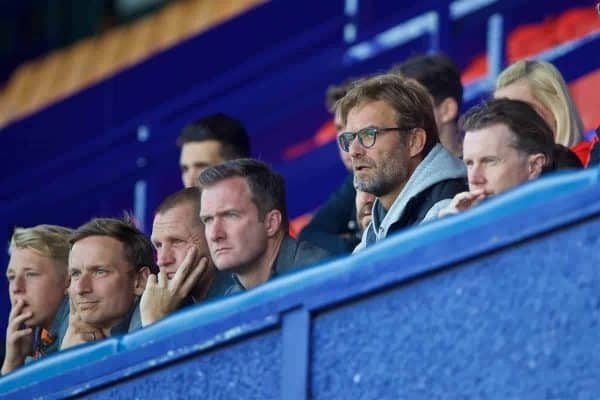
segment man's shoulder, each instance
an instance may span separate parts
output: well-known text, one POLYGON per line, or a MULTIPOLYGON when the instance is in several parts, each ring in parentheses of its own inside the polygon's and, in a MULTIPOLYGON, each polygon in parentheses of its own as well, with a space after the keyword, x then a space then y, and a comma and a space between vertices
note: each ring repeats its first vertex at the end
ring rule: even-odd
POLYGON ((140 307, 139 302, 137 302, 130 319, 128 327, 127 332, 133 332, 142 328, 141 315, 140 307))
POLYGON ((435 202, 444 199, 453 197, 457 194, 464 191, 468 190, 468 185, 466 179, 461 177, 462 178, 454 178, 448 179, 441 181, 429 188, 429 195, 435 202))
POLYGON ((428 187, 410 199, 407 203, 403 212, 391 225, 387 233, 391 233, 403 228, 423 222, 431 218, 432 209, 439 207, 441 201, 448 199, 452 199, 455 195, 466 190, 468 186, 464 178, 456 178, 452 179, 447 179, 440 181, 435 184, 428 187))
POLYGON ((60 347, 61 342, 65 335, 68 327, 69 317, 69 297, 65 296, 62 301, 56 314, 50 330, 51 335, 55 337, 55 343, 52 347, 52 351, 58 351, 60 347))
POLYGON ((218 270, 217 271, 215 278, 212 284, 206 297, 207 300, 209 300, 222 297, 222 296, 234 293, 238 290, 240 290, 238 284, 234 278, 232 273, 218 270))
POLYGON ((276 268, 278 273, 282 273, 308 265, 316 263, 327 258, 331 257, 331 253, 306 241, 299 241, 288 236, 286 236, 281 248, 276 268))
POLYGON ((440 181, 424 190, 413 198, 414 205, 417 222, 421 221, 432 207, 437 203, 445 199, 452 199, 455 195, 468 189, 467 181, 463 178, 453 178, 440 181))
POLYGON ((304 264, 316 262, 330 257, 333 255, 326 250, 305 241, 298 241, 298 248, 296 258, 299 262, 303 262, 304 264))

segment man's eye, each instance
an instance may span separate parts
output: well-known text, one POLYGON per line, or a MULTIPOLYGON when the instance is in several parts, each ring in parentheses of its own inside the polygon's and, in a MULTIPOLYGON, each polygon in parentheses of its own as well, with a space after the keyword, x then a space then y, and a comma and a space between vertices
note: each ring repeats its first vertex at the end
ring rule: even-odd
POLYGON ((363 130, 363 135, 367 136, 372 138, 373 137, 375 136, 378 130, 375 128, 367 128, 363 130))
POLYGON ((14 275, 9 275, 11 276, 7 276, 7 280, 10 281, 14 280, 15 276, 14 278, 14 275))
POLYGON ((187 244, 187 242, 181 239, 172 239, 171 244, 174 246, 179 246, 183 244, 187 244))
POLYGON ((78 271, 71 271, 69 275, 71 276, 69 277, 76 278, 80 276, 80 272, 78 271))
POLYGON ((34 277, 39 275, 39 273, 35 272, 27 272, 26 275, 26 277, 34 277))

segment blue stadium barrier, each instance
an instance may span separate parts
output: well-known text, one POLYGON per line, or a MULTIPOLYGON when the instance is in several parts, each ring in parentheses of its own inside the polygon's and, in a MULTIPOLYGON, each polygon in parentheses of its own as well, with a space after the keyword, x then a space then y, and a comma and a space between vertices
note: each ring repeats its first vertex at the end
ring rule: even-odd
MULTIPOLYGON (((33 362, 25 367, 17 370, 9 375, 2 377, 1 382, 2 392, 23 391, 30 384, 37 381, 54 378, 70 371, 80 371, 83 365, 91 365, 100 360, 105 359, 110 356, 117 354, 119 342, 117 338, 110 338, 87 346, 82 346, 57 353, 54 357, 49 357, 42 362, 33 362)), ((79 374, 79 379, 74 381, 83 386, 100 371, 96 369, 90 374, 79 374)), ((47 388, 52 390, 52 386, 47 388)))
POLYGON ((596 332, 600 316, 597 294, 600 282, 595 266, 600 259, 600 223, 598 169, 549 176, 494 199, 466 213, 407 230, 355 256, 341 258, 287 275, 243 294, 188 308, 141 331, 54 355, 0 379, 0 398, 60 398, 77 394, 89 398, 176 398, 180 397, 235 398, 444 398, 467 397, 502 398, 571 398, 595 394, 600 388, 594 372, 600 365, 596 332))

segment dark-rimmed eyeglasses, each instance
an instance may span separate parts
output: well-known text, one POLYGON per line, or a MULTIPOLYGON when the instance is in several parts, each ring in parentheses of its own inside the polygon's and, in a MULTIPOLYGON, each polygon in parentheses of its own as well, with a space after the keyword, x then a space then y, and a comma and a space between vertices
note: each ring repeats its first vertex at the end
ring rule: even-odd
POLYGON ((376 139, 377 135, 382 132, 398 130, 399 131, 408 130, 403 128, 397 127, 383 128, 371 127, 367 127, 355 132, 343 132, 337 136, 338 142, 341 149, 346 152, 349 152, 350 146, 357 136, 361 146, 368 149, 374 146, 376 139))

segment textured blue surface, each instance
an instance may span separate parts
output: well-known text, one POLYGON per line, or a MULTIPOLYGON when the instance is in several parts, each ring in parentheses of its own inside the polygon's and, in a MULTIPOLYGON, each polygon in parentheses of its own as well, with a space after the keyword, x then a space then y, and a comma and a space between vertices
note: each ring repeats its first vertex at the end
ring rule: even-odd
MULTIPOLYGON (((34 394, 39 392, 39 388, 28 388, 42 380, 50 382, 66 373, 72 372, 71 385, 84 385, 87 381, 96 377, 98 373, 106 372, 106 369, 98 369, 94 366, 99 360, 104 360, 117 353, 118 339, 110 338, 103 341, 89 345, 76 347, 56 354, 41 361, 32 363, 25 368, 19 369, 0 379, 0 397, 13 398, 33 398, 32 389, 34 394), (85 369, 79 370, 85 364, 85 369), (19 394, 11 393, 15 391, 19 394)), ((51 393, 60 388, 47 383, 45 393, 51 393)))
POLYGON ((117 398, 138 399, 220 399, 276 399, 281 398, 279 389, 282 351, 280 334, 275 331, 249 337, 244 340, 232 343, 223 348, 216 348, 208 352, 180 360, 174 364, 164 366, 145 374, 136 375, 122 382, 117 386, 92 393, 87 393, 84 397, 95 399, 113 399, 117 398))
POLYGON ((318 315, 313 325, 312 392, 315 399, 343 398, 388 399, 479 398, 557 398, 596 398, 600 390, 600 343, 597 335, 600 318, 600 276, 596 267, 600 264, 600 225, 597 220, 558 234, 547 235, 477 259, 413 283, 399 286, 371 297, 318 315))

